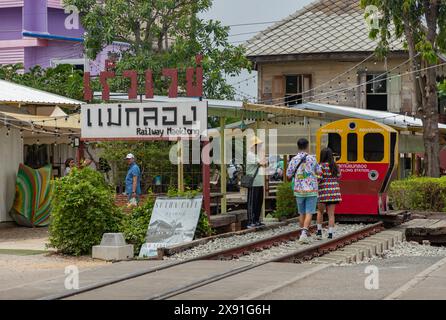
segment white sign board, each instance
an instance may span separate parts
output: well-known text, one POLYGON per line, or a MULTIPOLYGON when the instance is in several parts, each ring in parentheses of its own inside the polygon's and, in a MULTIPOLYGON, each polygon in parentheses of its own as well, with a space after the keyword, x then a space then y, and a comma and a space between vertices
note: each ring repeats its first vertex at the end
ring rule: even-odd
POLYGON ((207 127, 207 102, 199 101, 192 102, 157 102, 135 103, 109 104, 86 104, 81 106, 81 138, 84 140, 123 140, 127 139, 132 140, 167 140, 188 139, 196 139, 205 134, 207 127))
POLYGON ((173 198, 161 197, 157 198, 153 208, 152 214, 147 233, 146 242, 141 248, 139 255, 141 257, 147 257, 156 256, 158 248, 182 243, 192 241, 194 237, 201 210, 203 197, 199 196, 194 198, 173 198))

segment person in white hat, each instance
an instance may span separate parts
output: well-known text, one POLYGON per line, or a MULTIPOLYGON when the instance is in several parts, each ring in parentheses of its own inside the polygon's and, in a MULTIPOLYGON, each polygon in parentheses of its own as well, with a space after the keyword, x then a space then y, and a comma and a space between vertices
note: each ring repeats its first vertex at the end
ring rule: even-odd
POLYGON ((139 166, 136 164, 135 157, 131 152, 125 158, 129 166, 125 181, 126 194, 127 194, 129 202, 134 198, 137 203, 141 194, 141 189, 140 185, 141 179, 141 172, 139 166))
POLYGON ((268 165, 264 157, 264 144, 262 140, 255 136, 253 136, 249 141, 247 157, 246 174, 254 177, 252 187, 248 188, 247 204, 248 222, 248 228, 254 228, 263 226, 265 225, 259 221, 263 203, 264 185, 264 167, 268 165))

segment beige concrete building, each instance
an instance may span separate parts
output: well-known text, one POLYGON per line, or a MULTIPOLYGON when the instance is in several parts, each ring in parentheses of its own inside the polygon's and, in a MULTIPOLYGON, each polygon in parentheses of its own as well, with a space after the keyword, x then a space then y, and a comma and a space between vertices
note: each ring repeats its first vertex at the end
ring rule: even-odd
MULTIPOLYGON (((358 0, 332 0, 328 1, 315 1, 307 6, 258 34, 247 43, 247 56, 253 62, 258 74, 258 96, 262 103, 288 106, 310 102, 322 103, 413 115, 413 94, 408 55, 401 41, 395 41, 390 44, 391 51, 387 59, 379 59, 374 53, 377 43, 369 38, 369 30, 364 17, 364 10, 360 8, 358 0)), ((440 113, 444 115, 444 108, 440 107, 440 113)))

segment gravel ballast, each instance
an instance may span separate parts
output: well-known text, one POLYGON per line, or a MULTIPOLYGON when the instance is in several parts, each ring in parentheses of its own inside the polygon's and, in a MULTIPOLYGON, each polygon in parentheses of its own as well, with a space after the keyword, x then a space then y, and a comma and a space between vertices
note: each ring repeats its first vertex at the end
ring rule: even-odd
MULTIPOLYGON (((217 251, 239 246, 245 243, 253 242, 268 237, 275 236, 279 234, 297 230, 299 229, 299 225, 296 223, 291 223, 291 224, 274 229, 256 232, 224 238, 218 238, 207 243, 168 257, 163 258, 167 260, 184 260, 193 258, 217 251)), ((317 241, 314 234, 310 238, 310 244, 299 244, 298 241, 292 241, 280 244, 269 249, 258 252, 253 252, 249 255, 243 256, 238 259, 241 261, 260 262, 280 255, 285 254, 302 247, 310 245, 317 241)), ((335 236, 340 236, 349 232, 355 231, 365 226, 362 224, 352 224, 350 225, 337 225, 335 229, 335 236)), ((327 238, 327 230, 324 228, 324 236, 322 241, 327 238)))

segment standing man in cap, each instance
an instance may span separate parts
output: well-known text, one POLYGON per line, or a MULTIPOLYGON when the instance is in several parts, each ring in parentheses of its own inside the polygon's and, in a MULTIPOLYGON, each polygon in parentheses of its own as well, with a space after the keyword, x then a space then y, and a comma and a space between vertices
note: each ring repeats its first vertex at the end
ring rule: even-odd
POLYGON ((254 135, 250 140, 249 143, 250 148, 247 154, 247 159, 246 174, 254 177, 252 187, 248 188, 247 204, 248 222, 248 228, 253 228, 263 226, 265 225, 259 221, 263 203, 264 191, 264 176, 265 172, 264 168, 267 164, 264 155, 263 141, 254 135))
POLYGON ((125 181, 126 193, 128 197, 129 203, 135 202, 137 203, 141 194, 141 189, 140 185, 141 177, 141 172, 139 166, 136 164, 134 155, 130 152, 125 158, 129 166, 125 181))

